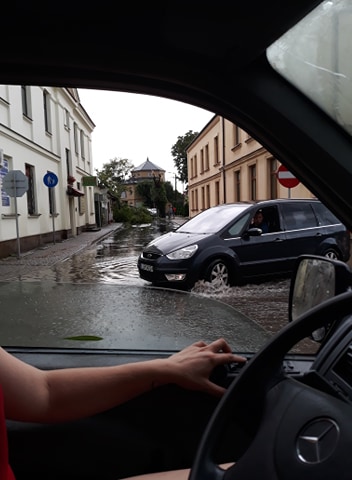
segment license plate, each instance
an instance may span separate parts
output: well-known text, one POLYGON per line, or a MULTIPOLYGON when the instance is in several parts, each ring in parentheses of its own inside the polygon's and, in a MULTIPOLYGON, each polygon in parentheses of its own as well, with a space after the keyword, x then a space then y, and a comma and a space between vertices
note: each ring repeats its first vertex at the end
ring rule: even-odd
POLYGON ((153 272, 153 266, 151 265, 141 263, 140 266, 141 270, 144 270, 149 272, 153 272))

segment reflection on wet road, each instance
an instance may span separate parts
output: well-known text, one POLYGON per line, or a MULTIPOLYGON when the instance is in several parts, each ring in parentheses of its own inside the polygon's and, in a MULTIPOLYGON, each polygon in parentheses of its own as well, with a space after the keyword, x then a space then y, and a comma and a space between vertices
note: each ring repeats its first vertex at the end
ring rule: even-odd
POLYGON ((3 345, 10 346, 110 348, 119 349, 154 349, 177 350, 201 339, 210 342, 219 336, 220 330, 237 351, 252 351, 258 349, 269 337, 260 326, 229 306, 212 300, 185 292, 147 287, 93 284, 61 284, 49 282, 9 282, 0 283, 0 305, 2 313, 1 336, 3 345))
POLYGON ((51 273, 53 279, 58 282, 64 282, 83 283, 87 282, 120 283, 124 285, 143 285, 146 283, 139 278, 137 266, 137 258, 143 246, 154 238, 161 234, 160 225, 156 223, 134 226, 126 226, 117 230, 110 236, 104 239, 97 245, 88 250, 76 255, 64 262, 56 265, 51 273))

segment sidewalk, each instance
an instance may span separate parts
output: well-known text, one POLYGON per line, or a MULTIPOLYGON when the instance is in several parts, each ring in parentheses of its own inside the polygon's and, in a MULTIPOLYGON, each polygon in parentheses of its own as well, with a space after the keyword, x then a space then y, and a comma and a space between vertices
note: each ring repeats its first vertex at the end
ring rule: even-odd
POLYGON ((18 279, 21 275, 25 275, 37 267, 52 266, 59 262, 62 262, 84 249, 100 241, 123 225, 120 223, 113 223, 103 227, 97 231, 92 231, 82 232, 81 234, 63 241, 54 243, 49 243, 44 246, 27 252, 21 253, 19 258, 15 255, 0 259, 0 281, 4 281, 9 278, 13 279, 15 277, 18 279))

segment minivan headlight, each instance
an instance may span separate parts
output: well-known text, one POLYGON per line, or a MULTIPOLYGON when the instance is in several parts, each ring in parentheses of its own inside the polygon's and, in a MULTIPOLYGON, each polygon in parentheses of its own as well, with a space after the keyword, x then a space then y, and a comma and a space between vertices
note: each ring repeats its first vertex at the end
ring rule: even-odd
POLYGON ((198 249, 198 245, 194 245, 188 246, 172 252, 166 255, 167 258, 171 260, 179 260, 191 258, 197 250, 198 249))

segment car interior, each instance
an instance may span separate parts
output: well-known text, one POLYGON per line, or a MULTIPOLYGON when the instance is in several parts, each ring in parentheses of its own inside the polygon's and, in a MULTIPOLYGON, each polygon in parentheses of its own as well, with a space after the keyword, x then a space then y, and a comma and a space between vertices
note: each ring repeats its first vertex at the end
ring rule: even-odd
MULTIPOLYGON (((348 228, 352 229, 351 61, 337 54, 339 48, 349 52, 351 47, 352 2, 347 0, 296 0, 292 2, 249 0, 245 2, 165 2, 161 4, 126 4, 122 7, 106 0, 92 4, 80 1, 50 5, 41 1, 26 2, 18 0, 2 4, 2 46, 0 54, 0 83, 15 85, 47 85, 120 91, 170 98, 215 112, 240 126, 268 150, 320 199, 348 228), (311 44, 316 30, 313 22, 317 11, 321 17, 332 12, 332 22, 326 32, 319 65, 298 55, 281 37, 306 17, 310 30, 298 37, 303 45, 311 44), (303 67, 331 83, 329 98, 303 67), (292 62, 299 62, 298 80, 289 77, 285 54, 292 55, 292 62), (311 87, 308 93, 299 87, 301 80, 311 87), (328 51, 335 61, 328 62, 323 53, 328 51)), ((352 312, 351 274, 345 263, 325 258, 311 256, 299 259, 292 280, 286 327, 271 336, 259 350, 235 351, 249 359, 244 368, 234 365, 214 371, 213 380, 227 387, 227 393, 220 399, 168 385, 154 390, 116 408, 83 420, 51 425, 32 424, 8 421, 9 458, 17 480, 99 479, 110 480, 144 473, 191 467, 190 480, 245 480, 257 478, 264 480, 325 480, 350 478, 352 437, 352 372, 351 368, 352 312), (295 353, 294 346, 306 338, 315 339, 316 351, 308 354, 295 353), (229 461, 236 463, 226 473, 217 464, 229 461)), ((42 369, 117 364, 169 356, 172 352, 166 349, 104 348, 100 349, 11 346, 3 345, 10 353, 42 369)))

